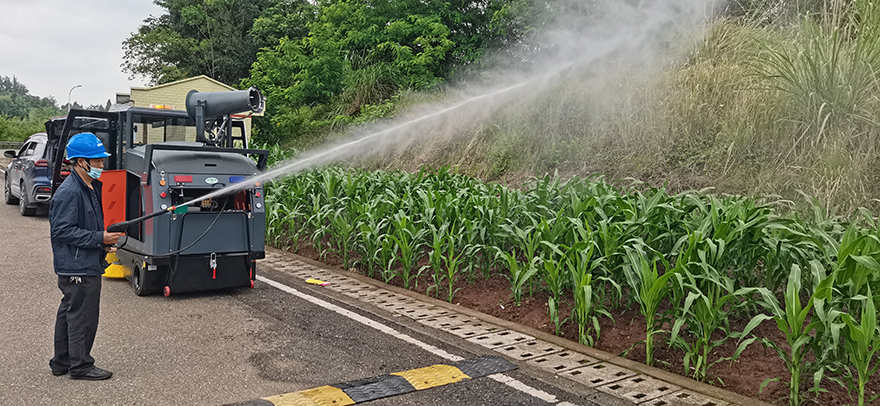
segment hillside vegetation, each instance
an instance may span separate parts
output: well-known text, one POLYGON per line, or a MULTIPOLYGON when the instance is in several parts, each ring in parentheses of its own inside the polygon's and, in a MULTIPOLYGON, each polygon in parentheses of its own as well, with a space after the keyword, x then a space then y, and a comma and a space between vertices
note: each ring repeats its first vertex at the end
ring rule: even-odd
POLYGON ((593 80, 589 74, 560 77, 538 97, 499 112, 491 120, 455 142, 412 145, 407 152, 398 151, 380 160, 379 167, 414 169, 420 165, 459 165, 460 171, 486 179, 518 183, 524 178, 558 170, 563 175, 605 174, 609 179, 636 178, 658 186, 666 183, 672 190, 715 188, 720 192, 739 194, 775 194, 806 204, 800 193, 817 197, 824 205, 849 212, 862 205, 876 209, 880 180, 877 144, 880 133, 880 20, 880 9, 867 2, 857 2, 859 7, 847 13, 818 14, 791 24, 771 24, 756 18, 720 18, 712 23, 705 38, 695 45, 689 58, 653 75, 593 80))
MULTIPOLYGON (((711 187, 727 194, 776 194, 802 204, 801 193, 815 197, 825 206, 849 214, 860 206, 878 209, 877 135, 880 130, 880 11, 873 0, 846 2, 818 1, 743 0, 723 2, 698 35, 676 37, 675 57, 649 69, 606 62, 597 69, 570 69, 547 80, 541 87, 467 125, 430 129, 398 148, 354 161, 360 167, 415 170, 424 165, 457 167, 458 172, 515 185, 528 178, 557 171, 564 176, 600 173, 611 179, 634 178, 675 191, 711 187)), ((199 73, 243 86, 258 85, 269 99, 267 116, 254 119, 257 141, 303 152, 393 117, 415 117, 435 104, 498 78, 500 69, 523 64, 524 70, 560 50, 548 34, 574 21, 589 29, 609 5, 602 1, 537 0, 439 1, 342 1, 262 0, 237 13, 233 1, 157 1, 169 12, 149 20, 125 42, 127 71, 163 83, 199 73)), ((445 121, 453 124, 460 119, 451 114, 445 121)))

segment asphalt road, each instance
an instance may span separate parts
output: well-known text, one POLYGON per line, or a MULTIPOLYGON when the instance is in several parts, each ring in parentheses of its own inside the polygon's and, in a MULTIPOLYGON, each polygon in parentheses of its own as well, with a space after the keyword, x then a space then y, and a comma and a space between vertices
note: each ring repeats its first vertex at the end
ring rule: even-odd
MULTIPOLYGON (((0 405, 215 405, 242 401, 449 362, 418 347, 260 282, 255 289, 172 296, 135 297, 127 280, 104 279, 99 329, 93 354, 97 365, 114 372, 113 378, 99 383, 52 376, 47 363, 52 354, 53 321, 61 296, 53 270, 48 221, 45 212, 36 217, 21 217, 16 206, 0 205, 0 346, 0 405)), ((505 374, 524 384, 557 397, 551 404, 489 378, 481 378, 375 401, 370 405, 536 405, 559 404, 593 405, 565 383, 555 383, 534 371, 520 370, 505 374)), ((261 267, 260 274, 374 320, 464 359, 492 353, 460 340, 456 341, 408 320, 397 320, 375 308, 368 308, 306 284, 284 272, 261 267)))

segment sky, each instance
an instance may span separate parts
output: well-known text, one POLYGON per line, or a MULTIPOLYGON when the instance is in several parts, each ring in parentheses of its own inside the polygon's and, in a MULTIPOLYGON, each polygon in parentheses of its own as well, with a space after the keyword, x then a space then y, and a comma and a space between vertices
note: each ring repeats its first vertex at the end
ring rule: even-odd
POLYGON ((104 105, 108 99, 114 102, 116 92, 128 93, 130 88, 146 85, 146 78, 131 80, 121 69, 123 55, 122 44, 150 15, 159 16, 164 10, 149 0, 0 0, 0 76, 15 77, 28 88, 31 94, 40 97, 53 96, 59 106, 67 102, 70 88, 82 84, 80 88, 73 90, 71 99, 85 106, 97 104, 104 105))

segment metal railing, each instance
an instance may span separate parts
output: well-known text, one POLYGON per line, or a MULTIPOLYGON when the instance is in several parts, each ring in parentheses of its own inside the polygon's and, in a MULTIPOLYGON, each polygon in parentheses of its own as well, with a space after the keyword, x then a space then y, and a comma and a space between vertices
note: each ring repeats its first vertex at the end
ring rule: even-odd
POLYGON ((0 150, 19 150, 24 143, 22 142, 10 142, 0 141, 0 150))

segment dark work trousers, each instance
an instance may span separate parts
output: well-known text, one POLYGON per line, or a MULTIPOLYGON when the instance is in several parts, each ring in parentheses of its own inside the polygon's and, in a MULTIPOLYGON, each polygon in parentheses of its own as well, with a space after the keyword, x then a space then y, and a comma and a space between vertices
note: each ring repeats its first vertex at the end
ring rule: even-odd
POLYGON ((94 359, 90 354, 95 338, 98 325, 101 288, 101 276, 84 276, 80 277, 58 276, 58 285, 63 294, 62 300, 58 310, 55 327, 54 342, 55 355, 50 361, 50 367, 54 373, 62 373, 67 370, 73 375, 84 374, 90 371, 94 365, 94 359))

